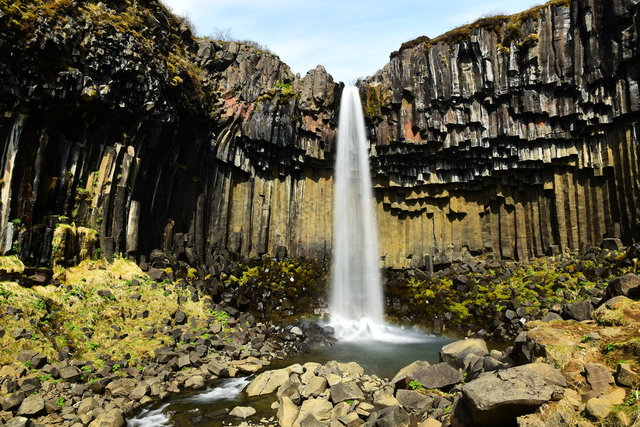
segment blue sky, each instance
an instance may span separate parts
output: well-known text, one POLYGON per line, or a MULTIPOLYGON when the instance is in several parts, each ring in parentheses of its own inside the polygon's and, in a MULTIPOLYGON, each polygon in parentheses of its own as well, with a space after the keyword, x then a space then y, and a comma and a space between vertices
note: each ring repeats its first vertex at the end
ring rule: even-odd
POLYGON ((425 35, 432 38, 458 26, 472 22, 481 16, 499 13, 512 14, 546 2, 530 0, 445 0, 326 0, 322 1, 290 0, 162 0, 175 14, 188 17, 200 36, 213 35, 216 29, 222 30, 229 29, 235 39, 243 40, 248 39, 266 46, 301 76, 318 65, 323 65, 336 81, 352 83, 358 78, 372 75, 387 63, 391 52, 398 49, 403 42, 425 35))

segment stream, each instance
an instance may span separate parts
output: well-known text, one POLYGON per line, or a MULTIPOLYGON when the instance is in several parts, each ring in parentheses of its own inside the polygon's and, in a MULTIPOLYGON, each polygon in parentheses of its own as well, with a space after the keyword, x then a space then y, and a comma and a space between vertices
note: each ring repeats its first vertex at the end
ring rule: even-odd
MULTIPOLYGON (((237 406, 250 406, 256 409, 258 413, 244 421, 257 422, 264 418, 268 419, 275 417, 276 411, 270 407, 277 400, 275 394, 249 398, 242 391, 253 377, 222 379, 211 388, 205 391, 186 391, 170 401, 159 402, 145 409, 133 418, 128 420, 128 427, 183 426, 208 427, 219 427, 226 424, 239 424, 244 420, 228 416, 228 411, 237 406)), ((373 340, 342 341, 331 347, 315 347, 308 353, 284 360, 272 361, 270 369, 282 368, 296 363, 317 362, 323 364, 332 360, 344 363, 355 361, 363 367, 366 374, 391 379, 403 367, 417 360, 424 360, 430 363, 438 363, 440 348, 454 340, 445 337, 428 335, 418 335, 397 330, 382 339, 373 340)))

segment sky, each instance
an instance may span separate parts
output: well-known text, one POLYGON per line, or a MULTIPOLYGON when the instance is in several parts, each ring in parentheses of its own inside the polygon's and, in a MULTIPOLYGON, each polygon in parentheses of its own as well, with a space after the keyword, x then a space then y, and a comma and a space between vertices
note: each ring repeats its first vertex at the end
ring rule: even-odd
POLYGON ((389 54, 398 49, 402 43, 423 35, 433 38, 449 30, 474 21, 482 16, 498 14, 513 14, 545 2, 545 0, 394 0, 313 0, 160 0, 177 15, 187 17, 195 27, 198 36, 212 36, 225 31, 237 40, 251 40, 265 46, 290 67, 294 74, 299 72, 302 77, 318 65, 323 65, 336 81, 352 84, 359 78, 372 75, 389 61, 389 54))

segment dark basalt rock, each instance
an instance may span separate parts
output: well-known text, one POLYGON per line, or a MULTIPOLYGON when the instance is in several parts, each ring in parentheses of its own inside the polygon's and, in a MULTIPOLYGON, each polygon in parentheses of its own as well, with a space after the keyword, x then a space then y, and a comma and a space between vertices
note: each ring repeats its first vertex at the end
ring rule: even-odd
MULTIPOLYGON (((15 253, 33 265, 69 265, 99 253, 109 258, 123 251, 137 258, 155 251, 146 264, 160 270, 178 259, 190 262, 202 277, 228 270, 230 261, 258 256, 328 258, 331 252, 331 187, 338 102, 342 88, 321 65, 301 78, 275 56, 240 43, 197 40, 157 1, 128 4, 144 31, 124 31, 117 23, 126 21, 121 3, 110 0, 95 6, 61 7, 19 28, 9 24, 0 35, 0 139, 8 158, 0 167, 7 181, 0 192, 0 235, 4 252, 15 253)), ((549 4, 515 24, 519 31, 506 34, 506 26, 475 25, 465 37, 420 38, 403 46, 377 74, 359 82, 370 135, 383 266, 432 270, 434 265, 468 261, 472 255, 486 254, 505 259, 523 259, 596 245, 606 236, 605 248, 615 250, 638 234, 636 138, 640 105, 635 58, 638 54, 637 3, 623 0, 611 10, 598 0, 585 9, 576 1, 569 5, 549 4)))

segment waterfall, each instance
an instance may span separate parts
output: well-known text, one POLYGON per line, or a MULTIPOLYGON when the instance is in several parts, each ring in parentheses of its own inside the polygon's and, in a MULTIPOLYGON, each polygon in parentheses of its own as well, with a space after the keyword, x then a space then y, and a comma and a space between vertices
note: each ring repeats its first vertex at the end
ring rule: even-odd
POLYGON ((357 88, 350 86, 344 89, 341 100, 339 118, 337 151, 335 168, 334 205, 333 214, 334 220, 333 267, 331 283, 331 324, 336 330, 336 336, 342 339, 375 337, 383 322, 384 308, 379 266, 379 256, 372 187, 369 166, 368 145, 365 130, 362 106, 357 88))

